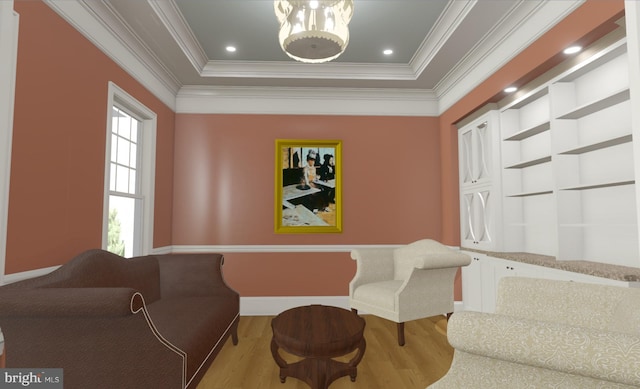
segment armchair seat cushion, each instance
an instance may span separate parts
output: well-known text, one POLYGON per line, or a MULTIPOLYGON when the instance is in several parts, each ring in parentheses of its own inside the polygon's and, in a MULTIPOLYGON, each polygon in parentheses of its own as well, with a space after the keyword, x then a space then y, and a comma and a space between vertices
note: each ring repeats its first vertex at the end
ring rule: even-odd
POLYGON ((404 282, 401 280, 392 280, 388 281, 384 281, 361 285, 353 293, 352 299, 366 304, 370 304, 385 309, 392 311, 395 309, 395 294, 400 289, 404 282))

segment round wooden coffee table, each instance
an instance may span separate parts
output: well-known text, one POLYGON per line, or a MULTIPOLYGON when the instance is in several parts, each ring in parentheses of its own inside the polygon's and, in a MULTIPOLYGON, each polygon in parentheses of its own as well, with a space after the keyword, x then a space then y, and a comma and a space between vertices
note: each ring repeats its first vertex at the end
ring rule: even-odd
POLYGON ((326 389, 332 381, 343 376, 350 375, 351 381, 355 381, 357 373, 357 366, 364 354, 366 343, 363 336, 365 321, 354 312, 336 307, 317 305, 311 305, 289 309, 281 313, 272 320, 273 337, 271 343, 271 350, 273 357, 280 368, 280 380, 283 384, 288 376, 297 378, 307 383, 314 389, 326 389), (304 358, 296 363, 287 363, 278 352, 279 349, 304 358), (358 349, 354 357, 347 362, 338 361, 331 358, 343 356, 352 352, 358 349))

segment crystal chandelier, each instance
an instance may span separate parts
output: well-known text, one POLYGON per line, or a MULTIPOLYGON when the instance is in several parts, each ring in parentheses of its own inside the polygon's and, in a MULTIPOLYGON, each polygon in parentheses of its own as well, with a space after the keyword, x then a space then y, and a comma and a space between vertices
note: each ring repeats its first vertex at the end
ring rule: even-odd
POLYGON ((274 0, 274 7, 276 15, 280 24, 279 41, 284 52, 293 59, 308 63, 318 63, 330 61, 338 57, 346 49, 349 39, 348 24, 353 14, 353 0, 274 0))

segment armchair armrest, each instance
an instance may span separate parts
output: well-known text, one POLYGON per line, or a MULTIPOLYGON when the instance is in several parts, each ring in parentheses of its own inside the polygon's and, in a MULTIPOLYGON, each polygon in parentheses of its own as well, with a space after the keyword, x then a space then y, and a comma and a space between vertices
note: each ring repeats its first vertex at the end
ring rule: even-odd
POLYGON ((454 314, 448 322, 447 332, 449 343, 457 350, 477 355, 580 375, 635 386, 640 386, 640 337, 636 335, 590 329, 564 324, 525 319, 502 315, 465 311, 454 314))
POLYGON ((239 300, 239 294, 227 285, 224 279, 222 271, 222 266, 224 262, 224 257, 220 254, 207 253, 203 254, 177 254, 157 255, 160 271, 160 282, 161 294, 162 298, 171 297, 199 296, 216 295, 224 295, 237 296, 239 300))
POLYGON ((445 268, 466 266, 471 263, 471 257, 461 252, 451 251, 444 253, 430 253, 416 258, 415 263, 415 268, 422 269, 436 269, 445 268))
POLYGON ((357 262, 356 274, 350 283, 350 295, 353 295, 353 291, 359 286, 363 284, 394 279, 394 271, 393 248, 367 248, 365 249, 356 249, 351 251, 351 258, 357 262))
POLYGON ((98 317, 115 317, 131 315, 139 310, 144 304, 142 295, 134 289, 128 288, 37 288, 35 289, 19 289, 9 290, 0 294, 0 317, 22 317, 33 316, 70 317, 75 316, 98 317))

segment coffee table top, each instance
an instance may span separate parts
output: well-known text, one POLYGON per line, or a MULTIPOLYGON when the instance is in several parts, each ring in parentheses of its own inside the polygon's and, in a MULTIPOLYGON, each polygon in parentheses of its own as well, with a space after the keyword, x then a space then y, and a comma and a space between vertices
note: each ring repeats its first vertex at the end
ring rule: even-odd
POLYGON ((299 356, 317 358, 330 358, 344 355, 354 350, 362 340, 365 325, 365 321, 354 312, 337 307, 318 305, 309 305, 290 309, 281 313, 272 320, 273 338, 280 348, 288 352, 299 356))

